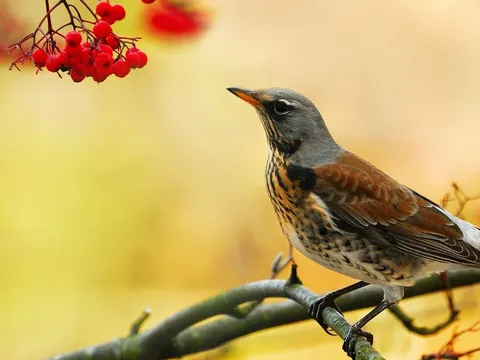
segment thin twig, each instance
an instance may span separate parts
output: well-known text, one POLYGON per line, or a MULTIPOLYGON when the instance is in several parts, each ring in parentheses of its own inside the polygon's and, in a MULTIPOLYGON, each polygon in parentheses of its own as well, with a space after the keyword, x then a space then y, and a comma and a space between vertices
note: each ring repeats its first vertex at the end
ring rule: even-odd
POLYGON ((432 335, 437 333, 445 328, 449 325, 453 323, 458 317, 459 311, 454 305, 453 296, 449 282, 448 275, 446 271, 444 271, 439 274, 441 283, 444 289, 446 294, 448 307, 449 311, 449 317, 445 320, 434 326, 426 327, 414 325, 414 320, 410 317, 401 309, 399 305, 395 305, 389 309, 394 316, 401 321, 404 326, 410 331, 419 335, 432 335))
MULTIPOLYGON (((294 261, 292 253, 293 252, 293 248, 291 244, 289 244, 289 253, 287 257, 283 259, 283 253, 279 252, 274 258, 270 267, 271 271, 270 276, 266 279, 272 280, 276 278, 291 262, 295 267, 296 265, 294 261)), ((232 310, 230 314, 231 315, 238 318, 244 318, 250 314, 254 310, 263 302, 263 298, 262 300, 251 302, 244 304, 240 305, 232 310)))
POLYGON ((53 30, 52 22, 51 18, 51 14, 50 9, 49 0, 45 0, 45 5, 47 17, 48 25, 48 33, 51 33, 53 30))
POLYGON ((416 334, 421 335, 432 335, 437 333, 445 328, 454 322, 458 317, 459 312, 457 310, 451 311, 448 318, 442 322, 434 326, 427 327, 423 326, 418 326, 414 324, 414 319, 410 317, 401 309, 399 305, 396 305, 389 309, 390 311, 396 318, 400 320, 405 327, 410 331, 416 334))
POLYGON ((422 360, 439 360, 444 359, 457 360, 464 356, 468 356, 476 352, 480 351, 480 347, 463 352, 456 352, 454 349, 455 342, 463 335, 467 333, 472 333, 480 331, 480 321, 476 321, 473 325, 466 329, 459 332, 455 328, 451 337, 448 341, 437 353, 433 354, 427 354, 422 356, 422 360))
POLYGON ((460 217, 466 206, 469 202, 474 201, 480 199, 480 194, 474 195, 475 196, 467 195, 466 193, 455 181, 451 185, 453 189, 453 197, 450 196, 450 192, 445 194, 441 201, 442 206, 445 207, 447 206, 449 202, 455 201, 458 203, 458 207, 455 212, 455 216, 460 217))
POLYGON ((151 314, 151 309, 149 308, 145 308, 142 313, 132 324, 130 329, 129 336, 137 335, 139 332, 141 327, 151 314))

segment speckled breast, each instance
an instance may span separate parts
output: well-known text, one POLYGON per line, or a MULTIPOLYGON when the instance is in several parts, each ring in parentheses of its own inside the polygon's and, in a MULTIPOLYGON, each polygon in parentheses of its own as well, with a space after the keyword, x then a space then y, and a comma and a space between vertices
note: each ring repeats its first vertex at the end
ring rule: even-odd
POLYGON ((332 227, 331 221, 324 209, 321 208, 317 202, 313 201, 310 197, 311 192, 301 188, 298 182, 292 182, 287 175, 288 160, 278 153, 271 153, 268 158, 266 169, 266 184, 268 193, 284 234, 294 247, 309 257, 311 253, 316 253, 321 252, 321 247, 328 248, 327 243, 328 229, 332 227))
MULTIPOLYGON (((287 175, 286 166, 286 159, 274 153, 270 153, 267 159, 266 170, 266 187, 273 206, 285 234, 285 227, 292 226, 298 213, 299 202, 303 194, 301 189, 290 181, 287 175)), ((284 235, 288 237, 288 233, 284 235)))

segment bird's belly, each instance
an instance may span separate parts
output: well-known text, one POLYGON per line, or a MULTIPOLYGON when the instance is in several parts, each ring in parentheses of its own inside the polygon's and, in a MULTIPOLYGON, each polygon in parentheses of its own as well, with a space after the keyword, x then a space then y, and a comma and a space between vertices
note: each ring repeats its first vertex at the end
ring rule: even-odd
POLYGON ((392 266, 394 264, 385 262, 379 263, 370 263, 370 261, 365 262, 365 252, 369 251, 362 240, 351 240, 355 249, 348 252, 342 245, 346 241, 338 234, 331 233, 324 236, 315 235, 316 239, 315 244, 311 242, 312 238, 305 235, 305 233, 299 233, 291 223, 280 221, 283 232, 291 244, 301 253, 305 256, 328 269, 332 270, 352 278, 379 285, 392 284, 406 286, 410 286, 414 284, 413 277, 409 272, 409 265, 392 266))
POLYGON ((353 278, 369 282, 373 282, 371 277, 365 278, 365 274, 354 267, 347 264, 345 260, 348 258, 339 252, 335 253, 332 251, 325 249, 326 246, 314 246, 305 242, 303 235, 299 235, 295 229, 291 224, 282 224, 282 229, 285 235, 294 248, 308 258, 325 267, 353 278))

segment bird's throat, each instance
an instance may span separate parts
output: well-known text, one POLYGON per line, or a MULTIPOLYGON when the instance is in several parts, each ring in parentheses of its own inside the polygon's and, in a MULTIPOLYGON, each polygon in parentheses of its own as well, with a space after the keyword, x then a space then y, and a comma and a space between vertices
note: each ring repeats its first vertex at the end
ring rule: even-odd
POLYGON ((274 152, 276 151, 286 157, 293 155, 300 147, 301 145, 301 141, 299 140, 287 140, 273 139, 268 141, 270 141, 270 146, 273 150, 274 152))

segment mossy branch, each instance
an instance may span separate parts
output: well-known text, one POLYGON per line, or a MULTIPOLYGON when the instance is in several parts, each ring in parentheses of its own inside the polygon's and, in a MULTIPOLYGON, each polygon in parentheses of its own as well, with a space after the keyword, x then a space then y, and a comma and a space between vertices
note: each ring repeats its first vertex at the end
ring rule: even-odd
MULTIPOLYGON (((272 280, 264 280, 243 285, 227 291, 172 315, 150 329, 140 333, 51 358, 50 360, 156 360, 174 358, 215 348, 227 342, 263 329, 271 328, 308 319, 306 308, 318 297, 302 285, 294 281, 272 280), (263 304, 256 307, 244 317, 232 317, 239 305, 272 297, 289 298, 290 300, 274 304, 263 304), (223 314, 227 316, 202 325, 192 326, 206 319, 223 314)), ((383 291, 375 286, 369 286, 343 296, 337 300, 338 307, 345 312, 375 306, 382 299, 383 291)), ((418 282, 415 286, 404 289, 406 298, 442 291, 444 287, 440 275, 436 274, 418 282)), ((449 271, 448 278, 450 289, 480 283, 480 271, 471 269, 449 271)), ((326 308, 323 313, 326 323, 343 339, 350 325, 338 312, 331 308, 326 308)), ((357 360, 376 360, 384 358, 361 337, 357 343, 357 360)), ((319 331, 319 337, 324 335, 319 331)))

